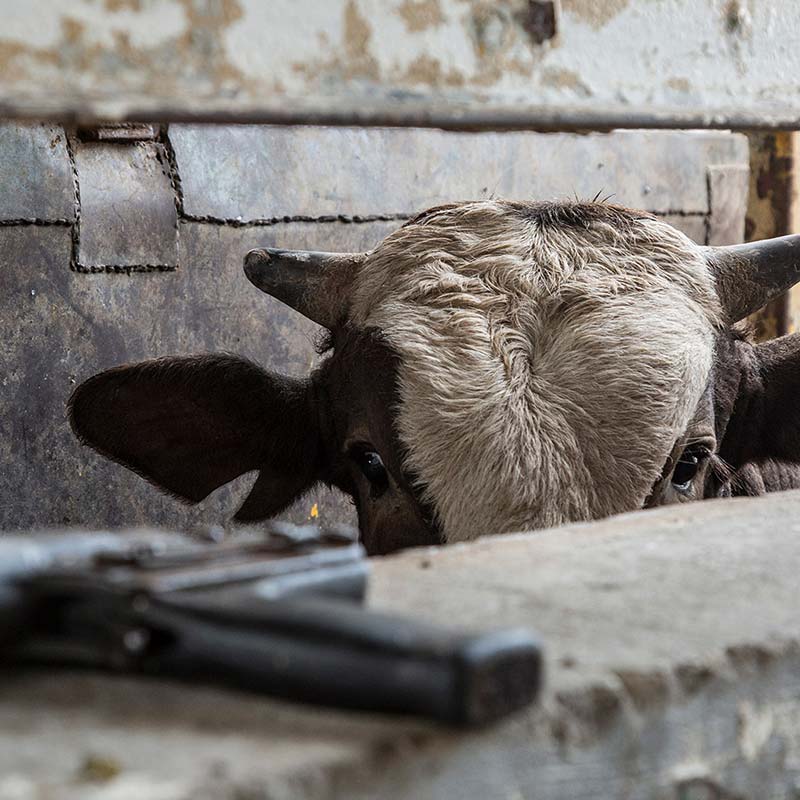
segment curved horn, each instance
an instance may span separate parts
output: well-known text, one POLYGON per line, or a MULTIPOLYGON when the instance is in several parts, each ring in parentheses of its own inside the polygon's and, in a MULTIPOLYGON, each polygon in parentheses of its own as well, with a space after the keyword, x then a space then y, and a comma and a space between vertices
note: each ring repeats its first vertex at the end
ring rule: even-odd
POLYGON ((254 285, 266 293, 285 303, 310 319, 327 328, 331 328, 347 314, 349 292, 355 272, 366 256, 362 253, 333 253, 309 251, 296 251, 271 248, 262 248, 249 251, 244 259, 244 270, 247 277, 254 285))
POLYGON ((723 310, 731 322, 736 322, 744 318, 783 293, 800 280, 800 235, 796 234, 749 243, 729 246, 707 248, 707 260, 714 274, 718 293, 723 310))

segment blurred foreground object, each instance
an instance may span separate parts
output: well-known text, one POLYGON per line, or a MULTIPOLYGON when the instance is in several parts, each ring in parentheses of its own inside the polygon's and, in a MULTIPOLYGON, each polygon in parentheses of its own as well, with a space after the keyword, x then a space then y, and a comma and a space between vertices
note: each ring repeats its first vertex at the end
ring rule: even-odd
POLYGON ((59 664, 141 673, 204 683, 221 683, 236 688, 339 707, 415 714, 459 725, 483 724, 527 705, 538 693, 541 657, 536 639, 520 628, 472 636, 358 608, 366 592, 368 565, 350 530, 301 528, 285 523, 274 523, 268 540, 210 544, 192 542, 182 535, 149 531, 126 533, 56 533, 9 535, 0 539, 0 635, 3 663, 59 664))

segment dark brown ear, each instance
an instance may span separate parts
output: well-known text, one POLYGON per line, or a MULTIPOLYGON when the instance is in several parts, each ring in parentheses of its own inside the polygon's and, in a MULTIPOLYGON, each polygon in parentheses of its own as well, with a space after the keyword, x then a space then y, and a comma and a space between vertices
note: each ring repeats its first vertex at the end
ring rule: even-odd
POLYGON ((758 455, 762 458, 778 459, 798 463, 800 459, 800 334, 792 334, 757 345, 755 349, 758 360, 759 375, 763 384, 760 397, 756 398, 756 410, 760 417, 759 422, 761 433, 758 445, 758 455))
POLYGON ((69 400, 68 410, 71 427, 80 440, 108 458, 132 470, 164 490, 188 502, 199 502, 214 490, 249 470, 261 470, 257 481, 235 518, 242 520, 262 519, 278 513, 318 480, 319 439, 307 383, 273 374, 246 360, 226 355, 207 356, 168 358, 115 368, 94 376, 77 388, 69 400))

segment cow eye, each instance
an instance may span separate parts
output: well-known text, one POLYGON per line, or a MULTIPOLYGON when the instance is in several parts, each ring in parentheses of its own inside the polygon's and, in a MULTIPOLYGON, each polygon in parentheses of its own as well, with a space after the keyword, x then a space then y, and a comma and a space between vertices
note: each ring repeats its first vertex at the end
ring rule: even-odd
POLYGON ((379 494, 383 493, 388 487, 388 474, 381 458, 379 454, 373 450, 365 447, 356 447, 351 449, 350 455, 353 460, 371 485, 374 493, 379 494))
POLYGON ((709 452, 705 447, 693 446, 688 446, 682 453, 673 471, 671 481, 674 487, 681 491, 686 491, 695 477, 704 460, 708 458, 709 452))

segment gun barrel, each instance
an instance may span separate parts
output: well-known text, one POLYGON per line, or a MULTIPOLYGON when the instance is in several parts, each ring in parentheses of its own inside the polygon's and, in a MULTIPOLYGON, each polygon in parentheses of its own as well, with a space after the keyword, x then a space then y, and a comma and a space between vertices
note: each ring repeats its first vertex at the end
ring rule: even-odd
POLYGON ((228 686, 333 707, 414 714, 458 725, 481 725, 534 701, 541 681, 542 661, 538 639, 527 631, 514 629, 469 634, 368 610, 361 605, 369 568, 359 545, 340 540, 326 546, 298 543, 200 545, 173 533, 145 531, 126 534, 82 533, 0 537, 0 659, 6 663, 58 663, 127 671, 228 686))
POLYGON ((225 607, 183 602, 177 595, 150 604, 134 622, 139 630, 148 630, 147 644, 136 657, 138 670, 200 682, 210 681, 295 700, 352 709, 413 714, 457 725, 482 725, 525 706, 535 699, 541 683, 542 662, 539 641, 527 630, 513 629, 467 634, 368 610, 348 602, 322 597, 306 596, 259 604, 245 613, 225 607))

